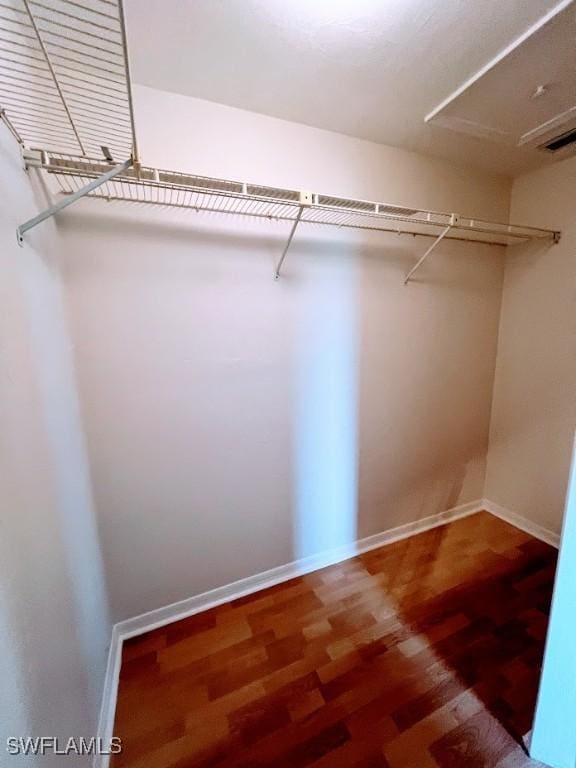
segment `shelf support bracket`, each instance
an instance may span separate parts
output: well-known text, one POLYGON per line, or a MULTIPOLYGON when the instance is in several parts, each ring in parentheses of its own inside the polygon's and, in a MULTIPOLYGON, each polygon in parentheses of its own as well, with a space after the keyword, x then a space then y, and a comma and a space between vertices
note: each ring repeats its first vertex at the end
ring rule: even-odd
POLYGON ((104 184, 116 176, 126 171, 133 163, 133 159, 131 158, 116 166, 109 171, 93 180, 83 187, 72 194, 67 196, 18 227, 17 230, 17 239, 19 244, 23 245, 23 235, 29 230, 90 193, 95 189, 104 184))
POLYGON ((280 276, 280 271, 284 262, 296 230, 301 218, 305 205, 300 205, 297 215, 293 222, 288 238, 286 245, 276 267, 275 274, 275 280, 278 280, 280 276))
POLYGON ((4 123, 12 135, 18 143, 22 148, 24 146, 24 142, 11 122, 8 117, 5 110, 0 106, 0 122, 4 123))
POLYGON ((450 222, 429 247, 410 271, 406 274, 404 281, 404 286, 409 282, 413 275, 450 231, 457 223, 457 215, 451 214, 450 222))

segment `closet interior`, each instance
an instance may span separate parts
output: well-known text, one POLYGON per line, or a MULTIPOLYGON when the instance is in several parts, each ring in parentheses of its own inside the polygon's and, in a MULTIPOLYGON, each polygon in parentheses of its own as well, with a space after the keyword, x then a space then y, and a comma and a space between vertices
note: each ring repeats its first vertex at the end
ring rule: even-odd
POLYGON ((207 766, 379 766, 390 768, 572 766, 576 751, 570 741, 571 688, 557 694, 558 669, 568 670, 565 646, 572 558, 570 468, 576 413, 574 339, 576 108, 574 85, 576 6, 572 1, 474 4, 334 2, 102 0, 0 0, 0 250, 4 312, 1 430, 1 667, 5 688, 0 704, 9 767, 24 761, 25 738, 38 739, 38 765, 152 768, 207 766), (442 41, 456 28, 465 30, 452 48, 442 41))

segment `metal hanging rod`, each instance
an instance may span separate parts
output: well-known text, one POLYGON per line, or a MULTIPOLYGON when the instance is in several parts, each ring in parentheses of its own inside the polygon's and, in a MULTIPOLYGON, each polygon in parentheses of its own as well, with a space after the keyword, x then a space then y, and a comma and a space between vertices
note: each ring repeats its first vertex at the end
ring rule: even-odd
POLYGON ((72 152, 84 156, 100 156, 102 146, 108 147, 118 160, 131 156, 137 169, 139 163, 123 4, 121 0, 0 0, 0 103, 5 113, 3 119, 25 147, 49 147, 57 151, 72 152))
POLYGON ((86 196, 186 209, 198 212, 235 215, 278 221, 285 221, 291 224, 289 235, 273 276, 278 278, 298 225, 310 224, 431 237, 435 240, 406 276, 405 283, 410 281, 415 272, 442 241, 447 239, 503 245, 539 240, 558 243, 561 232, 527 226, 487 221, 455 214, 406 207, 380 202, 372 202, 195 175, 146 167, 136 169, 128 164, 117 166, 112 176, 108 176, 111 167, 103 162, 65 154, 37 151, 27 153, 27 164, 43 169, 54 179, 60 192, 75 199, 86 196), (97 179, 96 186, 90 183, 97 179))

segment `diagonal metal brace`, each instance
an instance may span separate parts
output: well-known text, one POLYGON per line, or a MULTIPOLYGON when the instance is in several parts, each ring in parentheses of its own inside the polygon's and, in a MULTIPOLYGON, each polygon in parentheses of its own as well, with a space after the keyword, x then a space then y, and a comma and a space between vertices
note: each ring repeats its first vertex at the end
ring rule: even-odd
POLYGON ((17 142, 23 147, 24 143, 22 139, 13 125, 9 119, 6 113, 5 109, 0 106, 0 122, 4 123, 17 142))
POLYGON ((126 171, 133 163, 133 159, 131 158, 123 163, 114 167, 109 171, 95 179, 77 191, 61 200, 57 203, 21 225, 17 229, 17 240, 21 246, 23 243, 23 234, 43 221, 53 216, 60 211, 87 195, 95 189, 104 184, 116 176, 126 171))
POLYGON ((291 228, 287 242, 282 254, 278 262, 275 272, 275 279, 277 280, 280 276, 280 271, 288 251, 294 235, 301 218, 305 206, 301 205, 299 209, 296 217, 291 228))
POLYGON ((452 214, 451 222, 440 234, 434 241, 414 266, 407 274, 404 280, 404 285, 406 285, 410 280, 412 276, 437 246, 447 235, 456 223, 456 216, 452 214))

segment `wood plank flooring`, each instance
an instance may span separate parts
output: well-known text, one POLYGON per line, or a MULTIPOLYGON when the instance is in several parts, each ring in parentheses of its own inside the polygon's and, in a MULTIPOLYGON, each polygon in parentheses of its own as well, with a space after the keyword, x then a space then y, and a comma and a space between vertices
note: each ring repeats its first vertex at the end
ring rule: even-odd
POLYGON ((555 550, 486 513, 480 513, 169 625, 125 643, 114 734, 123 738, 124 752, 112 760, 114 768, 262 768, 334 767, 377 768, 519 768, 537 765, 526 756, 521 737, 531 728, 555 568, 555 550))

